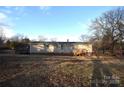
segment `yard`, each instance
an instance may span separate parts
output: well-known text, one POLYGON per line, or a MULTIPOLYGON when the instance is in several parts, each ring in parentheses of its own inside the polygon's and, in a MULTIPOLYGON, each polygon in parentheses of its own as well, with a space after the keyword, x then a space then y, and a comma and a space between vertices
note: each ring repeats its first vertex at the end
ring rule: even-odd
POLYGON ((9 55, 0 55, 0 86, 5 86, 25 87, 78 87, 105 86, 124 86, 124 69, 123 71, 124 65, 124 59, 119 59, 112 57, 103 57, 103 56, 98 59, 94 56, 93 57, 69 56, 41 55, 11 55, 7 54, 9 55))

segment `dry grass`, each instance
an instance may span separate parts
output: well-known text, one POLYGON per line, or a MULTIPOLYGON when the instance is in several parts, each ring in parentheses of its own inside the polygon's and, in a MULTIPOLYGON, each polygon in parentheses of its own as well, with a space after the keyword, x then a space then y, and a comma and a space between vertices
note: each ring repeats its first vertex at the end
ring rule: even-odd
POLYGON ((108 65, 109 69, 110 67, 111 69, 112 74, 119 77, 120 79, 119 78, 120 82, 120 86, 124 86, 124 59, 110 59, 112 60, 104 61, 103 62, 108 65))
POLYGON ((124 86, 124 75, 123 71, 124 65, 124 61, 122 58, 121 60, 113 58, 114 57, 100 57, 100 59, 97 63, 96 57, 88 58, 84 57, 64 56, 58 56, 30 55, 16 55, 12 56, 8 55, 3 55, 1 56, 0 57, 2 58, 2 62, 0 66, 0 86, 34 86, 49 87, 53 86, 60 87, 60 86, 67 87, 72 86, 76 87, 85 86, 92 86, 92 82, 91 78, 101 79, 104 76, 101 74, 111 74, 119 76, 121 79, 120 83, 122 84, 119 86, 124 86))

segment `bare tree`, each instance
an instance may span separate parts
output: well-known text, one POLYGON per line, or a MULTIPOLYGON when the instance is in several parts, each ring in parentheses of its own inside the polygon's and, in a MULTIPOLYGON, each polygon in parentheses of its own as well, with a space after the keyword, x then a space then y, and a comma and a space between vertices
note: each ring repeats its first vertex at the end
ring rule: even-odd
POLYGON ((28 37, 24 37, 21 41, 22 43, 26 43, 26 44, 30 42, 30 39, 28 37))
POLYGON ((57 38, 51 38, 51 42, 56 42, 57 40, 57 38))
POLYGON ((124 31, 124 8, 116 8, 118 9, 111 10, 106 12, 101 16, 97 18, 93 21, 92 20, 92 25, 90 27, 95 33, 95 35, 97 39, 98 41, 98 39, 102 42, 100 42, 101 44, 99 45, 103 45, 101 47, 108 45, 111 46, 110 48, 113 55, 115 48, 115 47, 120 40, 121 45, 123 43, 124 31), (97 38, 98 36, 101 38, 97 38), (109 42, 104 41, 106 40, 109 42))
POLYGON ((25 37, 25 36, 21 34, 18 34, 16 35, 12 37, 11 36, 10 42, 11 40, 11 47, 14 48, 19 44, 22 43, 28 43, 29 39, 25 37))
POLYGON ((21 41, 24 37, 24 36, 20 34, 16 34, 15 36, 11 37, 11 41, 20 42, 21 42, 21 41))
POLYGON ((0 46, 3 45, 3 44, 5 40, 5 36, 2 28, 0 28, 0 46))
POLYGON ((39 35, 38 38, 39 41, 44 42, 48 39, 43 36, 39 35))
POLYGON ((80 40, 84 42, 88 42, 90 37, 90 36, 83 34, 80 36, 80 40))

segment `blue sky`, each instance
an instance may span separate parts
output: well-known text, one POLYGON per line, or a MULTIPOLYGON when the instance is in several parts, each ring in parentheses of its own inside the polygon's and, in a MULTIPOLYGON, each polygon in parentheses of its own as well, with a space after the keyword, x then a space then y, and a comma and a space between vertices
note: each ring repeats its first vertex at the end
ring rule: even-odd
POLYGON ((68 39, 71 41, 77 41, 81 40, 79 39, 81 34, 90 34, 91 32, 92 31, 88 31, 88 27, 90 24, 91 20, 92 20, 99 16, 106 11, 107 11, 112 9, 116 7, 107 7, 105 6, 101 7, 97 6, 97 7, 92 6, 88 7, 88 6, 83 7, 77 6, 71 7, 73 6, 51 6, 53 7, 47 6, 42 6, 22 7, 24 6, 16 7, 12 7, 6 6, 8 7, 2 7, 1 5, 0 10, 0 21, 11 26, 3 29, 5 29, 6 36, 10 37, 16 34, 22 34, 32 39, 37 39, 39 35, 40 36, 43 36, 49 39, 50 41, 52 38, 56 38, 57 41, 65 41, 68 39))

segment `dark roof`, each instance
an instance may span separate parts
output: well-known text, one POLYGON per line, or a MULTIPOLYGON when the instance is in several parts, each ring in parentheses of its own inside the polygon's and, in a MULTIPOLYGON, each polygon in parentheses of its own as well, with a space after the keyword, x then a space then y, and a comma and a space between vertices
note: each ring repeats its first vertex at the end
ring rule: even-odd
POLYGON ((52 42, 48 41, 50 42, 44 42, 35 41, 31 42, 31 44, 42 43, 78 43, 81 44, 79 43, 88 44, 92 44, 89 42, 52 42))

